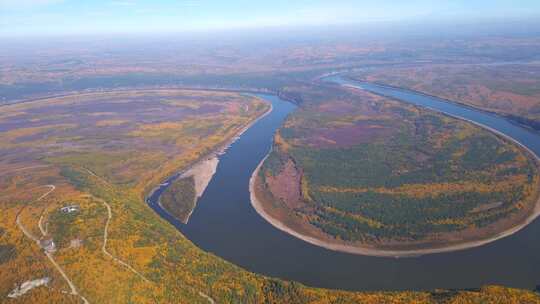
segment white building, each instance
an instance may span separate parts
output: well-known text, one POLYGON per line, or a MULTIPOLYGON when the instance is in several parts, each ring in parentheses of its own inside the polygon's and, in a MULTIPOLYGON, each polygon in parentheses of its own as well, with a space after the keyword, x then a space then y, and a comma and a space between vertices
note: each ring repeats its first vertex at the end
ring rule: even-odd
POLYGON ((66 206, 61 208, 60 210, 64 213, 69 213, 78 212, 80 209, 78 205, 69 205, 71 206, 66 206))

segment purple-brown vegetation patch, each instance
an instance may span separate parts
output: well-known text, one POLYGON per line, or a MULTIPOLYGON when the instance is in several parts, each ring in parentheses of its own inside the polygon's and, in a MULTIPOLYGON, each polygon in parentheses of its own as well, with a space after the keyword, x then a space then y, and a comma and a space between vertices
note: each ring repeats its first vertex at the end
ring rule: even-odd
POLYGON ((300 186, 302 174, 296 167, 293 161, 289 159, 285 164, 280 172, 276 176, 266 175, 266 180, 270 190, 274 197, 278 198, 290 209, 300 208, 303 205, 301 199, 301 186, 300 186))
POLYGON ((392 130, 391 128, 377 124, 366 122, 358 122, 352 125, 338 128, 329 128, 319 129, 306 139, 308 145, 318 148, 326 148, 349 147, 359 144, 369 142, 375 138, 379 138, 391 134, 392 130))

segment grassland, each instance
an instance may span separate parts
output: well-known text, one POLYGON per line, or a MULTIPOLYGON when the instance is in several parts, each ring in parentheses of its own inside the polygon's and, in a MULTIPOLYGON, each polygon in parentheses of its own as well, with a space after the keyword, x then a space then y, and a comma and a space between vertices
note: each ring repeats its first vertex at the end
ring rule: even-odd
POLYGON ((513 120, 536 130, 540 130, 540 65, 533 63, 528 64, 474 65, 431 65, 403 68, 387 68, 368 70, 354 73, 354 78, 367 81, 380 83, 414 90, 455 101, 484 110, 498 113, 506 116, 513 120))
POLYGON ((196 247, 179 232, 151 210, 144 202, 145 195, 168 175, 181 170, 220 145, 269 108, 266 104, 255 98, 228 93, 170 90, 139 91, 83 94, 3 107, 0 113, 0 164, 2 172, 0 179, 2 212, 0 216, 0 301, 23 303, 244 303, 479 303, 506 301, 510 303, 539 303, 538 295, 534 292, 500 287, 486 287, 475 291, 395 292, 356 293, 309 288, 299 284, 268 278, 248 272, 196 247), (52 279, 47 286, 36 287, 17 299, 7 299, 6 295, 22 283, 44 277, 52 279), (54 240, 56 251, 44 251, 36 241, 54 240), (64 213, 58 208, 74 204, 80 208, 73 213, 64 213))
POLYGON ((389 252, 394 255, 415 250, 444 247, 471 241, 487 239, 519 224, 534 212, 538 200, 540 179, 536 159, 514 144, 476 126, 432 112, 364 92, 327 87, 328 88, 306 87, 288 88, 303 101, 299 110, 291 116, 275 136, 274 149, 263 164, 254 190, 266 213, 294 232, 316 241, 389 252))

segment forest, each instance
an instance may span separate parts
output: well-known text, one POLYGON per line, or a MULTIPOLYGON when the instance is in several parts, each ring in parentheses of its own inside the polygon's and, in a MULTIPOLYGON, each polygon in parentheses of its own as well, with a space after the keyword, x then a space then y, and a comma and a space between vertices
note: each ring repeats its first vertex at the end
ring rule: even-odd
POLYGON ((308 231, 317 237, 341 242, 398 247, 437 241, 442 242, 459 234, 462 240, 489 235, 489 231, 503 229, 500 223, 509 219, 519 220, 533 209, 538 198, 539 177, 536 160, 527 152, 509 141, 471 124, 423 109, 361 91, 346 90, 336 93, 337 88, 291 87, 291 91, 303 98, 302 106, 286 122, 275 137, 273 151, 266 161, 260 174, 268 192, 274 194, 275 203, 290 214, 293 222, 309 224, 308 231), (278 195, 279 189, 269 186, 271 180, 288 178, 283 173, 288 159, 292 160, 301 172, 302 202, 291 202, 297 198, 284 198, 278 195))
POLYGON ((145 204, 144 197, 152 187, 174 172, 185 170, 187 166, 234 135, 253 119, 267 110, 266 104, 255 98, 226 93, 182 91, 146 92, 135 91, 128 93, 106 93, 74 96, 4 107, 0 115, 2 166, 3 174, 0 179, 3 212, 0 216, 0 295, 5 296, 22 283, 33 279, 50 278, 48 286, 37 287, 15 300, 19 303, 80 303, 86 300, 92 303, 177 303, 179 298, 188 303, 286 303, 478 303, 501 300, 533 304, 539 299, 535 292, 501 287, 489 287, 467 291, 401 292, 352 292, 312 288, 299 284, 266 277, 246 271, 198 248, 145 204), (120 106, 127 100, 133 100, 132 112, 124 112, 120 106), (73 212, 65 213, 61 207, 76 206, 73 212), (62 270, 73 285, 68 283, 58 270, 62 270), (221 128, 216 128, 216 122, 222 122, 221 128), (54 245, 43 241, 52 240, 54 245))
MULTIPOLYGON (((170 41, 168 37, 148 37, 138 40, 125 37, 67 42, 62 39, 5 42, 0 57, 0 190, 0 303, 203 303, 540 303, 538 292, 497 286, 460 290, 354 292, 316 288, 252 273, 201 249, 153 211, 144 201, 149 192, 171 175, 182 171, 227 141, 269 108, 268 104, 251 96, 229 92, 209 91, 201 88, 273 92, 301 106, 276 135, 274 150, 265 163, 260 176, 280 177, 285 165, 292 171, 281 176, 298 178, 299 201, 289 204, 317 232, 335 239, 366 242, 387 242, 390 233, 408 241, 427 238, 430 232, 460 231, 465 227, 483 227, 496 224, 501 217, 521 215, 531 206, 526 198, 537 196, 538 173, 531 160, 512 144, 465 123, 387 99, 317 83, 317 77, 325 73, 375 65, 386 66, 440 61, 458 66, 466 62, 490 63, 500 60, 538 60, 538 38, 474 36, 461 40, 385 41, 363 37, 327 39, 299 37, 295 32, 252 40, 200 41, 170 41), (6 296, 25 282, 50 277, 49 285, 37 287, 15 300, 6 296), (60 208, 75 205, 79 210, 65 215, 60 208)), ((161 202, 166 205, 192 196, 191 180, 179 180, 161 202)), ((519 119, 537 119, 522 114, 537 108, 520 108, 519 119)), ((520 66, 503 80, 509 82, 518 74, 520 66)), ((182 217, 186 209, 169 208, 182 217)), ((535 90, 517 94, 536 96, 535 90)))
POLYGON ((185 223, 193 210, 196 202, 195 183, 193 177, 188 177, 184 178, 180 178, 171 182, 171 184, 163 193, 160 198, 160 203, 162 207, 176 218, 185 223))

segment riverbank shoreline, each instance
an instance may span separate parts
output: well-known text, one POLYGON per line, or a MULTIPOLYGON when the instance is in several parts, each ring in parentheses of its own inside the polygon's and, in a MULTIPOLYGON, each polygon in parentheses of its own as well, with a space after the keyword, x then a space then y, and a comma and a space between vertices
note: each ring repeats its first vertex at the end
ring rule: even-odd
POLYGON ((161 184, 153 188, 146 197, 145 200, 149 205, 153 203, 149 200, 154 194, 155 192, 163 187, 168 187, 171 183, 180 178, 191 176, 204 176, 204 180, 200 182, 199 189, 196 189, 197 195, 195 204, 193 208, 190 212, 185 221, 183 221, 175 217, 172 213, 162 206, 160 200, 161 194, 156 201, 156 205, 162 210, 174 218, 180 221, 184 224, 188 223, 190 218, 197 206, 199 199, 203 194, 216 172, 219 164, 219 156, 225 153, 228 148, 235 142, 249 129, 260 120, 270 114, 273 110, 273 105, 262 98, 255 96, 264 102, 269 104, 269 108, 261 114, 257 116, 236 133, 227 138, 224 142, 219 144, 207 154, 199 158, 178 172, 169 177, 161 184), (212 162, 211 167, 204 164, 208 162, 212 162))
MULTIPOLYGON (((170 215, 176 218, 182 222, 182 223, 187 224, 196 206, 197 201, 201 197, 215 173, 216 173, 218 162, 219 164, 219 159, 216 155, 212 157, 203 159, 193 165, 183 173, 178 176, 174 181, 168 183, 172 183, 180 179, 188 178, 192 177, 194 181, 195 195, 193 201, 192 200, 194 206, 185 218, 186 219, 181 219, 174 215, 162 204, 161 195, 157 202, 157 203, 161 209, 162 209, 170 215)), ((167 187, 171 186, 167 183, 167 187)))
MULTIPOLYGON (((257 213, 273 226, 278 229, 295 237, 311 244, 331 250, 353 254, 380 257, 392 257, 397 258, 416 257, 424 255, 457 251, 478 247, 491 243, 514 234, 526 227, 534 221, 540 216, 540 195, 537 195, 535 204, 531 209, 530 214, 508 229, 501 231, 490 237, 481 239, 458 242, 448 245, 437 246, 414 249, 384 249, 373 246, 351 245, 325 240, 301 233, 289 227, 284 223, 271 215, 265 210, 263 202, 257 198, 257 182, 260 169, 271 152, 271 150, 258 165, 250 178, 249 187, 251 204, 257 213)), ((515 144, 531 157, 535 164, 538 171, 540 171, 540 157, 527 147, 515 139, 508 136, 488 126, 457 116, 426 107, 431 110, 471 123, 515 144)), ((360 88, 349 86, 355 89, 360 88)))
MULTIPOLYGON (((351 81, 361 83, 370 84, 385 88, 392 89, 404 92, 411 92, 426 97, 438 99, 445 102, 462 107, 475 111, 497 116, 504 119, 513 124, 520 127, 535 133, 540 133, 540 130, 535 128, 527 123, 522 123, 511 116, 519 117, 513 114, 481 107, 450 99, 444 97, 431 94, 421 91, 413 89, 399 87, 388 84, 381 82, 371 82, 363 80, 353 78, 349 76, 344 76, 343 78, 351 81)), ((358 89, 358 87, 351 85, 344 85, 344 86, 358 89)), ((389 96, 384 97, 395 99, 389 96)), ((520 117, 520 118, 527 119, 524 117, 520 117)))

